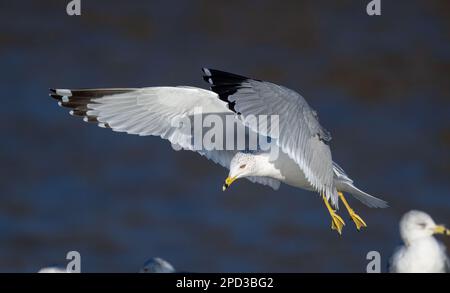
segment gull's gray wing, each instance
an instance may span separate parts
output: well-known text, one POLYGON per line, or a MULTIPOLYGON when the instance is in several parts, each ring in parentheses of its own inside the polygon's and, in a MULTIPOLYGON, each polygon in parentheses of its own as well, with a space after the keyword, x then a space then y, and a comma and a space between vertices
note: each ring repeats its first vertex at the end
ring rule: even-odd
POLYGON ((325 194, 327 198, 331 198, 332 203, 337 207, 338 197, 333 181, 334 174, 331 153, 328 143, 331 139, 330 134, 320 125, 316 112, 310 108, 305 99, 295 91, 272 83, 253 79, 217 70, 203 68, 204 79, 211 84, 211 89, 218 94, 220 99, 227 102, 231 110, 245 117, 251 115, 279 115, 279 132, 277 137, 273 137, 270 126, 252 130, 275 139, 277 144, 290 158, 296 162, 303 171, 311 185, 320 193, 325 194))
MULTIPOLYGON (((237 150, 227 150, 196 148, 193 143, 193 138, 191 130, 179 126, 184 118, 189 119, 199 111, 202 115, 213 114, 223 118, 225 114, 235 116, 235 113, 229 110, 226 103, 218 99, 216 93, 204 89, 189 87, 147 87, 149 88, 121 89, 51 89, 50 95, 57 100, 60 106, 70 108, 70 115, 82 117, 84 121, 96 123, 99 127, 110 128, 114 131, 143 136, 159 136, 170 141, 172 145, 182 149, 194 151, 228 169, 231 161, 237 150)), ((276 180, 261 177, 248 180, 278 189, 280 183, 276 180)))

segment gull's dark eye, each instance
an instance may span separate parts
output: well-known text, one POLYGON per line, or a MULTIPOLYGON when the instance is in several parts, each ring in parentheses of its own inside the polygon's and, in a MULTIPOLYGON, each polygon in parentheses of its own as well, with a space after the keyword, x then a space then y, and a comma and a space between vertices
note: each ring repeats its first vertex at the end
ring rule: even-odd
POLYGON ((246 167, 246 164, 244 164, 240 166, 240 169, 242 169, 246 167))
POLYGON ((426 228, 426 223, 422 222, 420 222, 419 221, 418 226, 423 229, 426 228))

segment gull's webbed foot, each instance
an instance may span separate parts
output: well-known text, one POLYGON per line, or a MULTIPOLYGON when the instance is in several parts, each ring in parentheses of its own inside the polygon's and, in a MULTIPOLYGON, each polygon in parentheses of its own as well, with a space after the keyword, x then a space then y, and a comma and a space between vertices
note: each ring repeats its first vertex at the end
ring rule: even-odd
POLYGON ((368 226, 367 225, 361 217, 354 212, 354 211, 349 205, 344 196, 342 192, 338 192, 338 194, 341 200, 344 204, 349 214, 349 215, 355 224, 358 231, 360 231, 364 226, 364 228, 368 226))
POLYGON ((358 215, 352 210, 350 210, 349 213, 350 216, 354 223, 355 223, 357 230, 361 230, 361 228, 366 227, 367 227, 367 225, 362 218, 358 215))
POLYGON ((342 230, 345 224, 343 220, 337 213, 333 212, 334 213, 330 213, 330 215, 332 218, 332 222, 331 226, 332 230, 336 230, 341 236, 342 234, 342 230))
POLYGON ((342 230, 345 224, 345 223, 342 218, 338 215, 334 209, 333 209, 325 196, 323 196, 323 199, 329 213, 332 219, 331 229, 334 230, 336 230, 341 236, 342 234, 342 230))

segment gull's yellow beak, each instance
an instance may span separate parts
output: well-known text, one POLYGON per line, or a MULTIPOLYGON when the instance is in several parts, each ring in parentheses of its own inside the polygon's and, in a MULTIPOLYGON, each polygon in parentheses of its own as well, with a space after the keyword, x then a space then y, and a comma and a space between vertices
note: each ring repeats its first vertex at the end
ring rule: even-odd
POLYGON ((449 236, 450 236, 450 229, 447 229, 445 226, 441 225, 437 225, 434 229, 434 234, 443 234, 449 236))
POLYGON ((223 186, 223 191, 224 191, 238 178, 234 177, 227 177, 223 186))

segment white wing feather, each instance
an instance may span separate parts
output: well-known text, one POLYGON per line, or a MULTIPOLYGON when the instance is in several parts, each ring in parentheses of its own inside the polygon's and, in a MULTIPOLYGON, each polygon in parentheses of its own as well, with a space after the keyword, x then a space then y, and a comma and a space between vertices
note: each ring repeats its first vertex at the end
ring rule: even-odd
MULTIPOLYGON (((60 90, 54 90, 54 95, 59 97, 61 105, 73 108, 72 113, 81 112, 85 117, 85 121, 97 122, 99 126, 110 128, 114 131, 143 136, 159 136, 170 141, 173 145, 186 150, 195 151, 216 163, 228 168, 236 151, 196 149, 193 144, 191 132, 183 131, 177 123, 178 119, 198 114, 199 110, 204 115, 213 113, 235 115, 227 106, 227 104, 219 99, 216 93, 203 89, 191 87, 181 86, 177 87, 152 87, 137 89, 112 89, 60 90)), ((262 177, 253 177, 248 180, 278 189, 280 184, 278 180, 262 177)))

